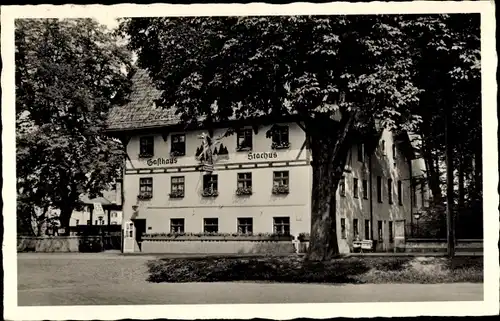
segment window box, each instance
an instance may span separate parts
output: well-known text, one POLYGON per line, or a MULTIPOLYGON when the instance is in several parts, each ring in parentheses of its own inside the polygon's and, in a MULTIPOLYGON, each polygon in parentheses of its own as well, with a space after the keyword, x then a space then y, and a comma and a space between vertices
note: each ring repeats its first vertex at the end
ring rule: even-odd
POLYGON ((205 197, 217 197, 219 194, 217 190, 214 190, 209 188, 205 188, 202 192, 202 196, 205 197))
POLYGON ((273 187, 272 193, 275 194, 289 194, 289 186, 285 185, 277 185, 273 187))
POLYGON ((185 156, 185 152, 179 151, 171 151, 170 154, 171 157, 174 157, 185 156))
POLYGON ((152 198, 152 193, 146 192, 142 193, 141 193, 136 197, 140 200, 147 200, 152 198))
POLYGON ((141 153, 137 156, 139 156, 139 158, 152 158, 153 156, 153 154, 151 153, 141 153))
POLYGON ((184 191, 172 191, 169 195, 170 198, 183 198, 184 196, 184 191))
POLYGON ((281 241, 292 241, 293 237, 294 236, 288 235, 265 233, 254 234, 250 233, 229 233, 207 232, 202 233, 150 233, 144 234, 142 240, 159 241, 233 241, 281 241))
POLYGON ((290 143, 288 142, 283 142, 279 143, 275 142, 272 142, 271 148, 274 149, 278 150, 279 149, 288 149, 290 147, 290 143))
POLYGON ((241 187, 236 189, 236 195, 240 196, 251 195, 252 195, 252 188, 250 187, 241 187))
POLYGON ((252 147, 237 147, 236 150, 238 152, 247 152, 252 151, 252 147))

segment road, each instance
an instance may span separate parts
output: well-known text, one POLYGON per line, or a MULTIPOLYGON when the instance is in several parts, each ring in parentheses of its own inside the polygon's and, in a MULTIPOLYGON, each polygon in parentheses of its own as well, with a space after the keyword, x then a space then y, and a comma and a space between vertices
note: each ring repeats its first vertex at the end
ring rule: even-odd
POLYGON ((143 256, 121 256, 114 254, 22 254, 18 255, 18 306, 71 305, 109 305, 148 304, 211 304, 234 303, 314 303, 357 302, 404 302, 427 301, 472 301, 483 300, 483 284, 462 283, 426 285, 414 284, 382 284, 346 285, 258 283, 252 282, 212 283, 151 284, 145 281, 147 274, 145 263, 155 257, 143 256))

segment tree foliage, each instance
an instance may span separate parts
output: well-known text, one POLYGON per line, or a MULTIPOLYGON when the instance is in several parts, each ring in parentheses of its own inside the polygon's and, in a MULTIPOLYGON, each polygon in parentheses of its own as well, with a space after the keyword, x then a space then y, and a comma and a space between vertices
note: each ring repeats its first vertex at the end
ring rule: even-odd
MULTIPOLYGON (((144 18, 124 19, 119 28, 129 38, 130 49, 137 51, 139 67, 147 70, 155 84, 163 93, 157 104, 165 108, 174 108, 184 122, 193 124, 202 120, 205 125, 230 119, 245 119, 268 115, 276 117, 295 115, 302 121, 313 157, 313 189, 312 194, 310 259, 327 259, 338 252, 335 222, 335 195, 349 149, 358 132, 367 132, 380 119, 383 126, 396 130, 416 130, 421 124, 422 114, 417 112, 424 94, 424 72, 419 71, 428 55, 433 55, 427 49, 431 44, 444 57, 460 50, 454 33, 445 32, 450 27, 446 16, 423 17, 407 15, 322 16, 310 16, 144 18), (444 29, 438 37, 433 37, 432 28, 444 29)), ((453 69, 451 75, 458 78, 464 77, 460 69, 453 69)), ((427 98, 432 98, 432 93, 427 90, 427 98)))
POLYGON ((70 216, 77 205, 81 194, 97 195, 111 183, 120 173, 123 152, 120 143, 103 134, 107 112, 114 105, 124 103, 131 84, 126 75, 127 70, 130 66, 130 54, 107 29, 91 19, 21 19, 16 21, 15 39, 16 51, 16 84, 18 208, 18 215, 31 217, 36 209, 43 209, 42 220, 49 207, 61 210, 60 219, 62 227, 68 227, 70 216))

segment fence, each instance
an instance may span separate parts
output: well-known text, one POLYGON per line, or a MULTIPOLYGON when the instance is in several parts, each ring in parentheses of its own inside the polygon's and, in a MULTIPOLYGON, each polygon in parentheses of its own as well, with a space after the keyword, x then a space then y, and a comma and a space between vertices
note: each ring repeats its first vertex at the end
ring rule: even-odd
MULTIPOLYGON (((423 221, 421 222, 415 222, 405 225, 405 232, 406 238, 429 239, 447 239, 447 228, 446 223, 440 223, 423 221)), ((469 220, 462 219, 460 220, 456 220, 454 228, 455 234, 455 238, 460 239, 483 239, 483 231, 482 220, 475 219, 469 220)))

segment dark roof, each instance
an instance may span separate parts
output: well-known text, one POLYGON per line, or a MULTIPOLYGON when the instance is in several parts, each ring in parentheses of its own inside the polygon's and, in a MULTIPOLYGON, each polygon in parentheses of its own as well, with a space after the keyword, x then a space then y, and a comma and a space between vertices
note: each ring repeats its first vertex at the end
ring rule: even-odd
POLYGON ((166 109, 156 108, 155 101, 161 95, 161 91, 157 90, 154 86, 146 71, 141 69, 137 69, 132 77, 132 91, 129 99, 129 103, 123 106, 115 107, 110 110, 107 122, 109 131, 117 131, 153 127, 158 127, 172 125, 179 123, 179 118, 174 113, 174 109, 166 109))
POLYGON ((109 205, 116 204, 117 200, 116 197, 117 195, 116 190, 107 190, 109 191, 104 191, 102 192, 103 196, 98 197, 90 199, 89 196, 84 194, 80 196, 80 200, 83 204, 87 204, 89 205, 95 203, 100 203, 103 205, 109 205))

